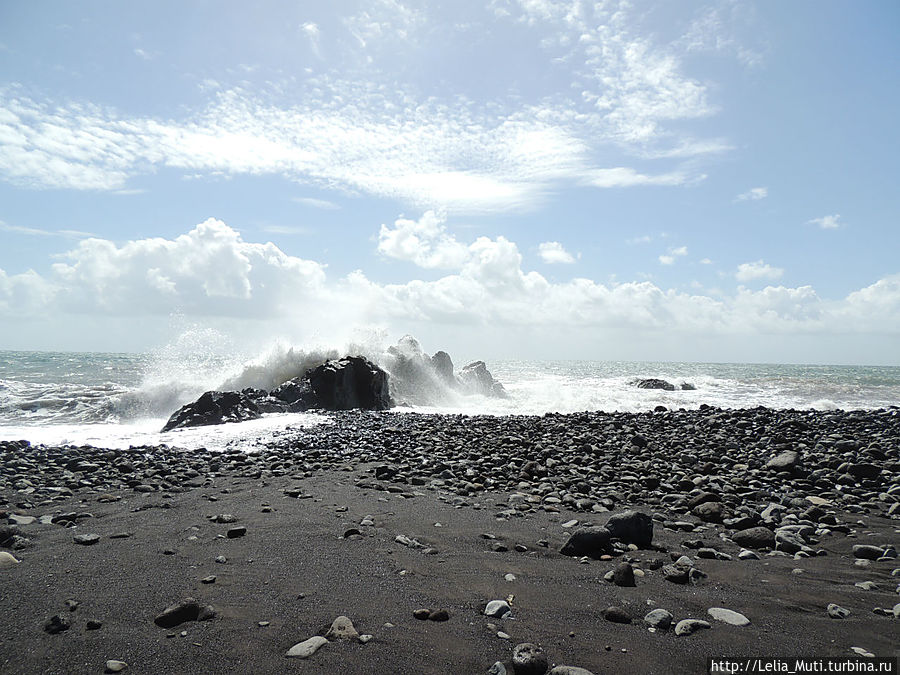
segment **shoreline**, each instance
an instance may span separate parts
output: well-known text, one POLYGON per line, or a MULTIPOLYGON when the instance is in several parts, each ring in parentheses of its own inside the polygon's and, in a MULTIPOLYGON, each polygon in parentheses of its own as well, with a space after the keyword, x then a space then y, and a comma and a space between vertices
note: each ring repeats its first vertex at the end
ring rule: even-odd
POLYGON ((510 665, 513 646, 524 641, 541 645, 550 662, 601 672, 638 673, 705 672, 707 656, 856 656, 853 646, 878 656, 897 657, 898 545, 900 538, 900 409, 848 412, 710 408, 660 413, 579 413, 508 417, 351 412, 326 414, 334 423, 284 431, 259 450, 188 451, 171 448, 26 448, 0 441, 0 512, 28 543, 1 549, 22 562, 0 570, 5 593, 0 632, 0 670, 13 673, 102 672, 109 658, 129 663, 127 672, 486 673, 496 661, 510 665), (653 542, 645 548, 616 546, 603 559, 572 557, 559 552, 573 532, 633 508, 654 518, 653 542), (290 647, 326 630, 341 614, 350 618, 369 643, 331 641, 307 659, 284 657, 290 647), (215 608, 216 618, 165 629, 153 624, 164 608, 188 597, 215 608), (678 637, 671 628, 650 633, 643 615, 656 608, 710 623, 710 628, 678 637), (759 559, 742 559, 734 535, 759 526, 780 537, 776 546, 758 549, 759 559), (726 607, 751 619, 743 628, 713 619, 706 610, 726 607), (484 616, 486 603, 511 596, 512 619, 484 616), (620 586, 604 577, 626 562, 636 573, 633 586, 620 586), (448 610, 448 621, 422 621, 412 616, 415 609, 448 610), (688 583, 675 583, 665 572, 681 557, 688 583), (60 616, 71 628, 54 635, 43 630, 51 616, 60 616), (881 547, 880 561, 857 557, 859 544, 881 547), (610 606, 622 609, 632 623, 616 623, 603 615, 610 606), (830 603, 851 611, 843 620, 829 617, 830 603), (76 534, 99 534, 96 544, 76 545, 76 534), (242 527, 247 533, 231 538, 227 530, 242 527), (234 515, 235 524, 218 522, 220 515, 234 515), (103 625, 88 631, 88 619, 103 625))

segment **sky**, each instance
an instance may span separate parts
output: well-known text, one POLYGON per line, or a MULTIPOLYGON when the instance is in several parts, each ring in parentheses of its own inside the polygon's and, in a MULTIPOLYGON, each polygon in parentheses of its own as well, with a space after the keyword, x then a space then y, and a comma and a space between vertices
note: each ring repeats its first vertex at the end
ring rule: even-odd
POLYGON ((0 3, 0 349, 145 351, 191 334, 213 335, 252 350, 277 340, 300 345, 418 337, 424 348, 486 358, 773 362, 900 365, 900 4, 894 2, 553 0, 264 2, 210 1, 131 3, 89 1, 0 3))

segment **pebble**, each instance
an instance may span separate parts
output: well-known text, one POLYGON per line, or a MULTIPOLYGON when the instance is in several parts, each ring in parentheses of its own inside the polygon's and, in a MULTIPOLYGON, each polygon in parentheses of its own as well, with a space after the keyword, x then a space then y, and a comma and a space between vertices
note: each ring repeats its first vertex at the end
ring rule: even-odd
POLYGON ((510 582, 515 582, 517 578, 514 574, 510 573, 506 573, 504 577, 505 581, 510 582))
POLYGON ((488 602, 484 610, 484 614, 487 616, 501 618, 505 617, 507 614, 511 613, 511 607, 505 600, 494 600, 489 602, 488 602))
POLYGON ((110 673, 117 673, 124 670, 129 666, 126 662, 118 660, 111 660, 106 660, 105 667, 105 672, 110 673))
POLYGON ((421 608, 413 611, 413 615, 416 619, 421 620, 428 620, 431 610, 425 608, 421 608))
POLYGON ((314 636, 304 641, 296 644, 289 649, 286 653, 286 657, 306 659, 313 655, 319 649, 324 645, 328 644, 328 640, 320 636, 314 636))
POLYGON ((613 571, 612 580, 615 585, 621 587, 636 587, 634 569, 630 563, 626 562, 620 562, 613 571))
POLYGON ((439 609, 430 612, 427 618, 431 621, 437 622, 441 622, 448 621, 450 617, 449 612, 445 609, 439 609))
POLYGON ((750 620, 744 615, 738 612, 729 609, 717 607, 714 607, 707 610, 707 613, 715 620, 735 626, 746 626, 750 624, 750 620))
POLYGON ((869 658, 874 658, 875 654, 871 652, 864 648, 856 646, 851 647, 852 651, 861 656, 869 658))
POLYGON ((507 675, 508 671, 504 664, 500 661, 496 661, 487 671, 488 675, 507 675))
POLYGON ((5 569, 13 567, 21 562, 11 554, 5 551, 0 551, 0 569, 5 569))
POLYGON ((657 629, 666 630, 671 626, 673 619, 673 615, 668 611, 661 608, 657 608, 647 613, 643 620, 647 625, 657 629))
POLYGON ((710 629, 712 625, 702 619, 683 619, 676 624, 675 631, 675 636, 683 636, 690 635, 700 629, 710 629))
POLYGON ((209 575, 205 577, 204 577, 200 580, 202 584, 211 584, 215 583, 217 579, 217 575, 209 575))
POLYGON ((342 615, 335 619, 326 633, 325 638, 330 641, 341 640, 354 640, 358 638, 359 634, 353 624, 351 619, 342 615))
POLYGON ((573 666, 559 665, 549 671, 549 675, 595 675, 590 671, 583 668, 573 666))
POLYGON ((95 620, 88 620, 86 623, 86 630, 99 630, 102 626, 102 622, 95 620))
POLYGON ((70 623, 62 617, 58 615, 54 615, 45 623, 44 628, 45 632, 52 634, 57 634, 67 630, 70 628, 70 623))
POLYGON ((602 611, 603 617, 608 621, 615 623, 626 624, 632 623, 632 618, 626 610, 620 607, 615 606, 611 606, 602 611))
POLYGON ((834 603, 830 603, 827 607, 827 612, 830 617, 836 619, 843 619, 850 615, 850 611, 834 603))
POLYGON ((81 545, 93 545, 99 542, 101 537, 97 534, 78 534, 73 537, 74 543, 81 545))
POLYGON ((237 527, 229 528, 226 534, 227 538, 231 539, 238 538, 245 536, 247 532, 247 528, 244 526, 239 526, 237 527))
POLYGON ((515 675, 544 675, 549 668, 549 662, 546 655, 541 647, 532 643, 520 643, 514 647, 512 654, 512 662, 515 675))

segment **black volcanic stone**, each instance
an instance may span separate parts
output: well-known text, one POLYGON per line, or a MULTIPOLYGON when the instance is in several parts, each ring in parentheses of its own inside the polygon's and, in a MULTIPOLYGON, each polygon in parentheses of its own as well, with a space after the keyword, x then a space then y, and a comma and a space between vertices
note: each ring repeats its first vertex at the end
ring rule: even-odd
POLYGON ((186 598, 182 602, 169 606, 159 615, 154 619, 154 623, 158 626, 164 628, 171 628, 186 622, 198 620, 201 609, 199 604, 194 598, 186 598))
POLYGON ((560 551, 564 555, 576 557, 586 556, 593 558, 597 558, 611 551, 610 538, 610 531, 604 527, 592 527, 588 528, 581 528, 572 533, 569 539, 560 551))
POLYGON ((755 549, 774 548, 775 544, 775 535, 773 531, 761 526, 758 526, 735 532, 731 537, 734 542, 742 547, 755 549))
POLYGON ((652 544, 653 532, 653 521, 651 517, 641 512, 630 510, 610 517, 606 524, 606 528, 612 537, 629 544, 634 544, 641 548, 647 548, 652 544))

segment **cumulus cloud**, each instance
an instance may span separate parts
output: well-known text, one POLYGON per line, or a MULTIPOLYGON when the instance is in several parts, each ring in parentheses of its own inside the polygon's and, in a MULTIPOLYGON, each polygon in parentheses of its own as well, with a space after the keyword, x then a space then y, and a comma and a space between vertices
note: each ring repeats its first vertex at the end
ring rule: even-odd
MULTIPOLYGON (((385 285, 371 280, 360 270, 339 279, 327 279, 323 264, 286 254, 273 244, 249 243, 223 222, 211 218, 180 237, 135 240, 120 244, 96 238, 81 241, 45 275, 32 271, 11 276, 0 269, 0 315, 17 318, 50 317, 64 324, 70 316, 111 317, 164 316, 180 310, 189 316, 281 321, 299 312, 310 320, 337 316, 362 323, 378 318, 404 330, 412 323, 446 326, 481 325, 497 330, 568 326, 584 331, 637 331, 641 334, 669 335, 674 331, 690 336, 864 332, 900 335, 900 275, 888 276, 839 300, 823 300, 812 287, 768 286, 758 291, 741 287, 732 295, 718 293, 714 296, 662 288, 648 281, 605 284, 582 277, 553 283, 537 272, 523 269, 523 260, 516 243, 504 237, 479 237, 466 247, 448 235, 439 216, 425 213, 418 221, 400 219, 378 240, 398 258, 434 265, 442 245, 449 245, 454 268, 440 278, 385 285)), ((773 268, 760 261, 744 266, 754 280, 773 276, 773 268)))
POLYGON ((420 267, 427 268, 460 268, 470 256, 468 247, 457 241, 446 230, 444 224, 445 216, 428 210, 418 221, 402 218, 396 220, 393 226, 382 224, 379 233, 377 250, 387 257, 411 262, 420 267))
POLYGON ((834 214, 832 215, 828 215, 818 218, 814 218, 806 222, 817 225, 822 229, 837 229, 843 225, 840 222, 840 214, 834 214))
POLYGON ((318 263, 288 256, 272 244, 246 243, 237 232, 219 220, 209 219, 187 233, 172 240, 157 238, 130 241, 120 246, 108 240, 93 238, 83 240, 64 256, 65 262, 54 263, 47 277, 20 275, 6 278, 6 307, 14 306, 27 313, 44 312, 48 304, 57 311, 104 314, 168 314, 175 311, 201 315, 254 316, 265 315, 294 300, 315 293, 325 283, 324 267, 318 263), (24 286, 37 292, 44 302, 30 304, 20 302, 24 286))
POLYGON ((743 263, 738 266, 735 276, 738 281, 745 282, 763 279, 772 280, 780 278, 785 271, 781 268, 774 267, 761 260, 753 262, 743 263))
POLYGON ((768 194, 768 189, 765 187, 755 187, 743 193, 739 194, 736 198, 737 201, 757 201, 766 198, 768 194))
POLYGON ((539 245, 539 254, 542 260, 548 264, 570 264, 575 262, 575 257, 566 250, 561 243, 554 241, 549 242, 544 242, 539 245))

